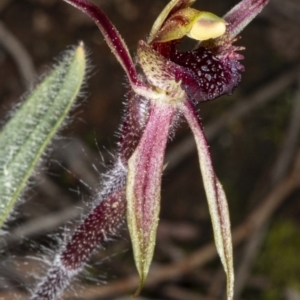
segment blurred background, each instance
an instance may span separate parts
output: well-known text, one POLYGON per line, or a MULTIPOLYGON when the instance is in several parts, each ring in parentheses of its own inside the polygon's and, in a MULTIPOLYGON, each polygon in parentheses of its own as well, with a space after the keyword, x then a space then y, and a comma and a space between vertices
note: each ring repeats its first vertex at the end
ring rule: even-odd
MULTIPOLYGON (((232 223, 236 276, 236 299, 300 300, 300 182, 299 178, 300 160, 300 4, 299 0, 272 0, 263 12, 243 31, 241 40, 237 44, 246 46, 243 79, 234 95, 222 97, 198 107, 211 149, 215 170, 227 193, 232 223)), ((104 163, 110 163, 117 140, 115 133, 121 121, 126 83, 124 72, 111 53, 97 28, 90 19, 61 0, 0 0, 0 117, 2 126, 8 118, 9 112, 18 103, 21 96, 40 75, 47 70, 64 49, 83 40, 88 52, 90 66, 84 98, 73 112, 68 124, 52 144, 38 171, 31 181, 31 187, 20 202, 15 213, 5 227, 6 234, 0 233, 0 299, 26 299, 37 279, 44 274, 60 244, 75 227, 82 213, 88 209, 96 189, 101 188, 100 175, 105 169, 104 163)), ((156 249, 149 279, 139 299, 176 300, 205 300, 224 299, 225 275, 214 247, 211 224, 200 175, 196 150, 189 128, 183 123, 173 141, 169 143, 166 159, 169 163, 163 178, 161 219, 158 232, 156 249)), ((125 225, 120 237, 95 253, 86 268, 60 299, 129 299, 136 287, 137 277, 127 231, 125 225)), ((134 56, 138 40, 145 38, 158 14, 169 1, 163 0, 94 0, 109 16, 121 33, 134 56)), ((237 1, 199 1, 193 7, 213 12, 222 17, 237 1)))

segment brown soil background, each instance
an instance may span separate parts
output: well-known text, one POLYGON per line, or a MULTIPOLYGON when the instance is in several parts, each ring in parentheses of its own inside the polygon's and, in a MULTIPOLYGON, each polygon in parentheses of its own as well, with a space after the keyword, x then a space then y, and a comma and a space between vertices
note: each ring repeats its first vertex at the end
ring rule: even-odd
MULTIPOLYGON (((25 299, 28 292, 47 268, 38 258, 42 257, 50 261, 59 244, 66 226, 71 230, 76 223, 76 211, 86 210, 95 190, 99 188, 99 173, 104 172, 103 161, 109 162, 117 140, 115 133, 120 123, 126 86, 125 75, 105 43, 100 33, 91 20, 61 0, 0 0, 0 20, 8 31, 25 47, 36 71, 35 78, 47 70, 53 61, 66 48, 83 40, 89 53, 90 69, 84 98, 72 114, 71 121, 55 140, 32 181, 32 185, 6 227, 7 235, 1 238, 0 263, 0 299, 25 299), (54 221, 54 225, 45 225, 46 219, 54 221)), ((299 129, 297 124, 300 98, 300 72, 291 71, 300 66, 300 2, 296 0, 271 0, 270 4, 244 31, 238 44, 245 46, 245 71, 242 82, 231 97, 226 96, 198 106, 205 129, 219 121, 225 113, 230 114, 230 120, 222 126, 210 141, 212 155, 215 168, 228 196, 233 229, 243 225, 250 214, 264 204, 267 198, 293 170, 295 156, 299 149, 299 129), (237 118, 233 109, 239 103, 247 113, 237 118), (283 165, 276 180, 274 168, 282 159, 283 165), (263 103, 252 110, 246 105, 256 100, 263 103), (279 83, 285 79, 288 83, 276 92, 279 83), (288 136, 292 136, 290 143, 285 147, 288 136), (267 91, 260 99, 258 93, 267 91), (265 104, 262 99, 270 99, 265 104)), ((196 253, 212 241, 212 231, 198 165, 197 154, 193 146, 182 154, 179 149, 185 149, 192 135, 184 123, 179 130, 174 141, 169 143, 167 156, 170 164, 163 177, 161 221, 152 272, 158 278, 163 267, 172 266, 196 253)), ((299 294, 293 284, 283 279, 277 283, 270 273, 257 270, 257 263, 264 250, 264 244, 273 225, 280 220, 288 220, 300 231, 299 217, 300 213, 299 188, 295 187, 285 195, 280 204, 263 216, 263 221, 255 232, 260 235, 246 234, 234 249, 236 270, 240 270, 245 262, 249 265, 236 279, 240 292, 236 299, 268 299, 265 292, 277 286, 280 299, 299 299, 299 294), (251 242, 259 240, 259 245, 252 251, 251 242), (291 293, 297 294, 298 298, 291 298, 291 293), (247 255, 253 253, 252 260, 247 255)), ((127 232, 124 225, 122 236, 102 250, 97 251, 86 269, 72 285, 64 299, 126 299, 136 288, 127 282, 136 274, 127 232)), ((213 255, 202 263, 183 264, 176 274, 159 280, 144 288, 141 299, 189 300, 200 299, 223 299, 225 279, 219 259, 213 255)), ((134 54, 138 40, 145 38, 158 14, 166 4, 166 0, 94 0, 112 20, 134 54)), ((9 112, 19 101, 21 95, 26 91, 30 72, 22 75, 11 53, 0 38, 0 116, 3 126, 9 112)), ((222 15, 228 11, 237 1, 199 1, 193 7, 222 15)), ((300 236, 294 243, 296 252, 300 250, 300 236)))

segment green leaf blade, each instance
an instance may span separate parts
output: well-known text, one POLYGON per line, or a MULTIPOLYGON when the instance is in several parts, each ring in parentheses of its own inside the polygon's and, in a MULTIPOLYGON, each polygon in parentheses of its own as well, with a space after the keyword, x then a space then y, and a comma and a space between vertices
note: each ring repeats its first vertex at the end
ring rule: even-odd
POLYGON ((29 178, 38 162, 51 140, 63 123, 75 100, 79 92, 84 79, 85 67, 85 55, 83 45, 79 46, 69 51, 64 56, 62 60, 25 99, 24 101, 0 133, 0 227, 5 222, 26 185, 29 178))

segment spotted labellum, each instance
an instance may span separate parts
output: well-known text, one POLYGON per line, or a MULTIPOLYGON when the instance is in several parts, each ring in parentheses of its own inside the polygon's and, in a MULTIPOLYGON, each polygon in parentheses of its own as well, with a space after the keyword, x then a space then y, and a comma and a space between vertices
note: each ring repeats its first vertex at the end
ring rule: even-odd
POLYGON ((136 295, 140 292, 145 282, 153 256, 160 209, 161 179, 164 168, 164 156, 167 142, 176 121, 181 118, 185 119, 192 130, 197 146, 200 167, 212 222, 216 247, 227 277, 227 299, 233 299, 234 280, 231 235, 229 215, 225 193, 214 171, 206 139, 195 107, 198 103, 214 99, 225 94, 230 95, 241 80, 241 73, 244 69, 240 61, 244 58, 238 51, 244 48, 233 44, 242 30, 262 9, 269 0, 244 0, 238 4, 222 18, 209 12, 199 11, 191 7, 195 0, 171 0, 156 20, 147 39, 139 41, 137 49, 136 64, 134 64, 126 45, 116 29, 107 17, 99 8, 85 0, 64 0, 82 11, 92 18, 100 29, 113 53, 127 74, 129 87, 126 111, 120 131, 120 140, 114 166, 109 172, 102 191, 98 196, 91 211, 83 220, 68 242, 61 249, 47 275, 38 286, 32 299, 55 299, 63 289, 79 271, 95 248, 106 240, 108 236, 115 233, 126 217, 131 239, 135 263, 141 280, 136 295), (194 49, 183 51, 178 48, 185 38, 196 40, 194 49))

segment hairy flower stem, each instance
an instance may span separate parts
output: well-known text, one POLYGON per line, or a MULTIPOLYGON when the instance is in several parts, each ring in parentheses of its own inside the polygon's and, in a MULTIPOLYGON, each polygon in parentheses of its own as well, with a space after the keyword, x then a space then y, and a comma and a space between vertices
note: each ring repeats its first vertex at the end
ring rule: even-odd
POLYGON ((127 94, 127 102, 125 107, 125 111, 124 118, 122 125, 119 132, 120 139, 118 145, 118 151, 120 154, 120 160, 123 165, 126 166, 130 157, 131 157, 138 144, 147 120, 148 118, 148 108, 149 104, 147 100, 140 96, 135 94, 131 89, 127 94))
POLYGON ((110 190, 107 194, 100 196, 101 202, 90 212, 77 229, 68 243, 63 248, 59 254, 55 258, 52 266, 47 275, 39 285, 33 294, 32 299, 37 300, 47 300, 56 299, 59 295, 69 283, 72 278, 81 270, 92 253, 97 247, 107 241, 110 236, 117 234, 125 218, 126 206, 124 199, 124 189, 126 172, 119 173, 123 171, 117 166, 113 171, 115 171, 117 178, 110 178, 105 190, 110 190))

